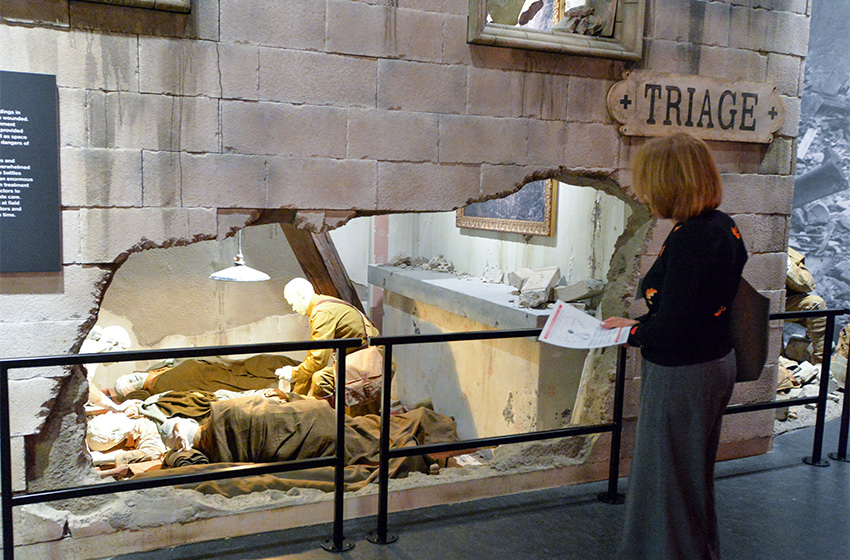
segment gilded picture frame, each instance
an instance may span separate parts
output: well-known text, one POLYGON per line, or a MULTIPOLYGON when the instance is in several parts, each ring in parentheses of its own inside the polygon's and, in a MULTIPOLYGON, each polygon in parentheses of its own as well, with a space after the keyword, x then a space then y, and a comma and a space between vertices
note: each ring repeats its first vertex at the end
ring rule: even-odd
POLYGON ((553 236, 555 232, 557 189, 558 181, 550 179, 529 182, 518 191, 506 197, 471 204, 456 211, 456 227, 475 229, 526 235, 553 236))

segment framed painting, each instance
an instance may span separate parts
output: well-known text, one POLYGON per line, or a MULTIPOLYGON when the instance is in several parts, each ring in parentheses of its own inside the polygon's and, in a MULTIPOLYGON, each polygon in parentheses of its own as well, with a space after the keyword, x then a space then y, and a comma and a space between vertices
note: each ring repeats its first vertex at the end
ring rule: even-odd
POLYGON ((552 236, 555 231, 555 211, 557 196, 557 180, 548 179, 529 182, 515 193, 506 197, 471 204, 456 211, 456 227, 529 235, 552 236))

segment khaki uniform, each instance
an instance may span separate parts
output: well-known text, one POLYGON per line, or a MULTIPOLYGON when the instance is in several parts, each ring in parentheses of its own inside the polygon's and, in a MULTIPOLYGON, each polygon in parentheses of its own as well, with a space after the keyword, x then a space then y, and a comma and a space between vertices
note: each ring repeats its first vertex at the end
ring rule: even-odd
MULTIPOLYGON (((365 345, 367 337, 379 336, 379 331, 364 314, 348 303, 329 296, 313 295, 308 310, 311 333, 311 340, 326 340, 346 338, 360 338, 365 345)), ((311 351, 305 360, 292 370, 292 392, 304 395, 325 396, 333 393, 335 382, 333 357, 334 349, 318 349, 311 351)), ((348 348, 348 354, 359 348, 348 348)))
MULTIPOLYGON (((789 312, 794 311, 816 310, 827 309, 823 298, 813 293, 816 286, 814 279, 804 264, 804 255, 789 247, 786 277, 786 295, 785 310, 789 312)), ((820 363, 822 359, 824 343, 826 320, 825 316, 814 318, 789 320, 805 325, 808 336, 812 342, 812 359, 814 363, 820 363)))

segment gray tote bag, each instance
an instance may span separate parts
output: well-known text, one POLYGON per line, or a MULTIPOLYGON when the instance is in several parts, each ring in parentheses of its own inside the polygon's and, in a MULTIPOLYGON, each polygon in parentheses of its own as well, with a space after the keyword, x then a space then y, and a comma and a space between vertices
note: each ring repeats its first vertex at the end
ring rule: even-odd
POLYGON ((732 340, 736 355, 737 365, 737 382, 755 381, 760 377, 767 358, 769 342, 769 311, 770 301, 753 288, 746 280, 742 278, 732 305, 730 313, 730 321, 732 340))

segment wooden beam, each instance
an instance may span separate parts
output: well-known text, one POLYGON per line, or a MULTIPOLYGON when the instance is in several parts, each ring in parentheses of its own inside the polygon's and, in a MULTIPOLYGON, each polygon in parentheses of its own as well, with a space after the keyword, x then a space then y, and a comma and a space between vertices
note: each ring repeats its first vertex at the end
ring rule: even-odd
POLYGON ((298 228, 291 224, 279 223, 306 277, 314 286, 318 293, 339 298, 350 303, 363 312, 362 304, 350 279, 329 234, 325 233, 314 234, 298 228))

